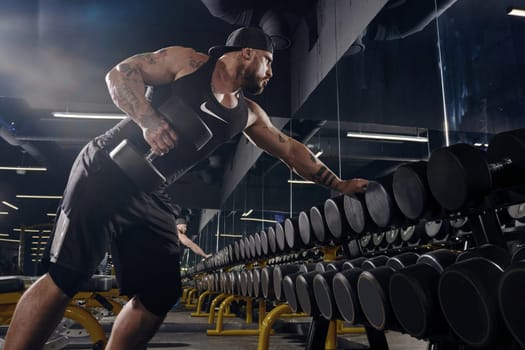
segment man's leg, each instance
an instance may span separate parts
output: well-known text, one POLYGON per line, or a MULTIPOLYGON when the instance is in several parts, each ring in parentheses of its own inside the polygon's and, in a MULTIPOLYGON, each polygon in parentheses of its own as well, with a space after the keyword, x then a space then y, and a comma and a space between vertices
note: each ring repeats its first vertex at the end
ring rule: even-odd
POLYGON ((164 317, 156 315, 147 310, 136 295, 126 304, 115 320, 112 331, 106 350, 146 350, 147 343, 154 335, 164 320, 164 317))
POLYGON ((4 350, 32 350, 41 349, 49 337, 62 319, 64 312, 69 303, 70 299, 53 281, 49 274, 45 274, 23 294, 16 307, 13 318, 7 333, 4 346, 4 350))

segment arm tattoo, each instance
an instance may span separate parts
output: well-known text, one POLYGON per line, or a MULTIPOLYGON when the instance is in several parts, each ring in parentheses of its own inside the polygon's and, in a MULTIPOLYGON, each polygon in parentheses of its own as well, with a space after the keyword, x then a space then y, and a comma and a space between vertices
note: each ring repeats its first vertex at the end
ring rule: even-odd
POLYGON ((312 179, 316 182, 323 185, 330 187, 333 182, 335 178, 335 176, 323 165, 318 171, 317 173, 313 174, 312 179))
POLYGON ((137 68, 131 65, 126 63, 121 63, 118 68, 120 72, 124 73, 127 78, 130 78, 132 75, 137 74, 139 73, 137 68))
POLYGON ((196 69, 200 67, 203 63, 203 61, 201 60, 197 60, 192 57, 190 59, 190 65, 191 67, 196 69))

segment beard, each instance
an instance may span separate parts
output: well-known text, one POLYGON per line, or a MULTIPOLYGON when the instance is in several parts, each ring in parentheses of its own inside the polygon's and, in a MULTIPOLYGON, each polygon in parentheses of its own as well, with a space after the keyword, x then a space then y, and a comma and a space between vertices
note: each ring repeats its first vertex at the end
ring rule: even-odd
POLYGON ((264 87, 261 83, 262 79, 258 78, 253 70, 251 71, 247 71, 244 79, 244 83, 243 90, 253 95, 258 95, 262 93, 264 89, 264 87))

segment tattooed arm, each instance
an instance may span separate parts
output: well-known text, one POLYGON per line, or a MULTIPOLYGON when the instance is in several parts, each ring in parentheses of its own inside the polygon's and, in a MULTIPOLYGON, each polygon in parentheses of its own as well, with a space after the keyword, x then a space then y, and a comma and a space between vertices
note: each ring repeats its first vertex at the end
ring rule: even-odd
POLYGON ((168 83, 194 71, 207 60, 208 56, 196 52, 192 49, 180 47, 170 47, 151 53, 138 54, 124 60, 111 69, 106 76, 106 83, 111 97, 116 106, 129 116, 142 128, 144 137, 156 154, 166 154, 174 145, 176 141, 176 134, 162 118, 157 113, 145 98, 145 91, 146 85, 156 85, 168 83))
POLYGON ((247 103, 249 108, 249 120, 248 125, 244 132, 249 139, 256 145, 272 155, 280 159, 290 167, 295 172, 306 179, 315 182, 328 188, 336 190, 346 194, 364 191, 369 181, 362 179, 342 180, 329 169, 318 159, 313 154, 305 145, 286 135, 273 126, 267 114, 254 102, 247 99, 247 103))

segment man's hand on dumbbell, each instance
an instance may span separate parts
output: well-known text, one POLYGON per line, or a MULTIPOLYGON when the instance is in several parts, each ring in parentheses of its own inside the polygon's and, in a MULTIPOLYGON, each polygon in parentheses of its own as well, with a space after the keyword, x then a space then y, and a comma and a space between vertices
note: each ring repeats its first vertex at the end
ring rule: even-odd
POLYGON ((365 191, 369 181, 365 179, 357 178, 353 179, 347 180, 342 181, 336 186, 338 191, 342 193, 347 194, 361 193, 365 191))
POLYGON ((174 148, 177 142, 177 134, 164 119, 156 116, 149 117, 147 122, 142 124, 143 135, 145 139, 150 146, 153 152, 158 155, 163 155, 169 152, 173 148, 174 148))

